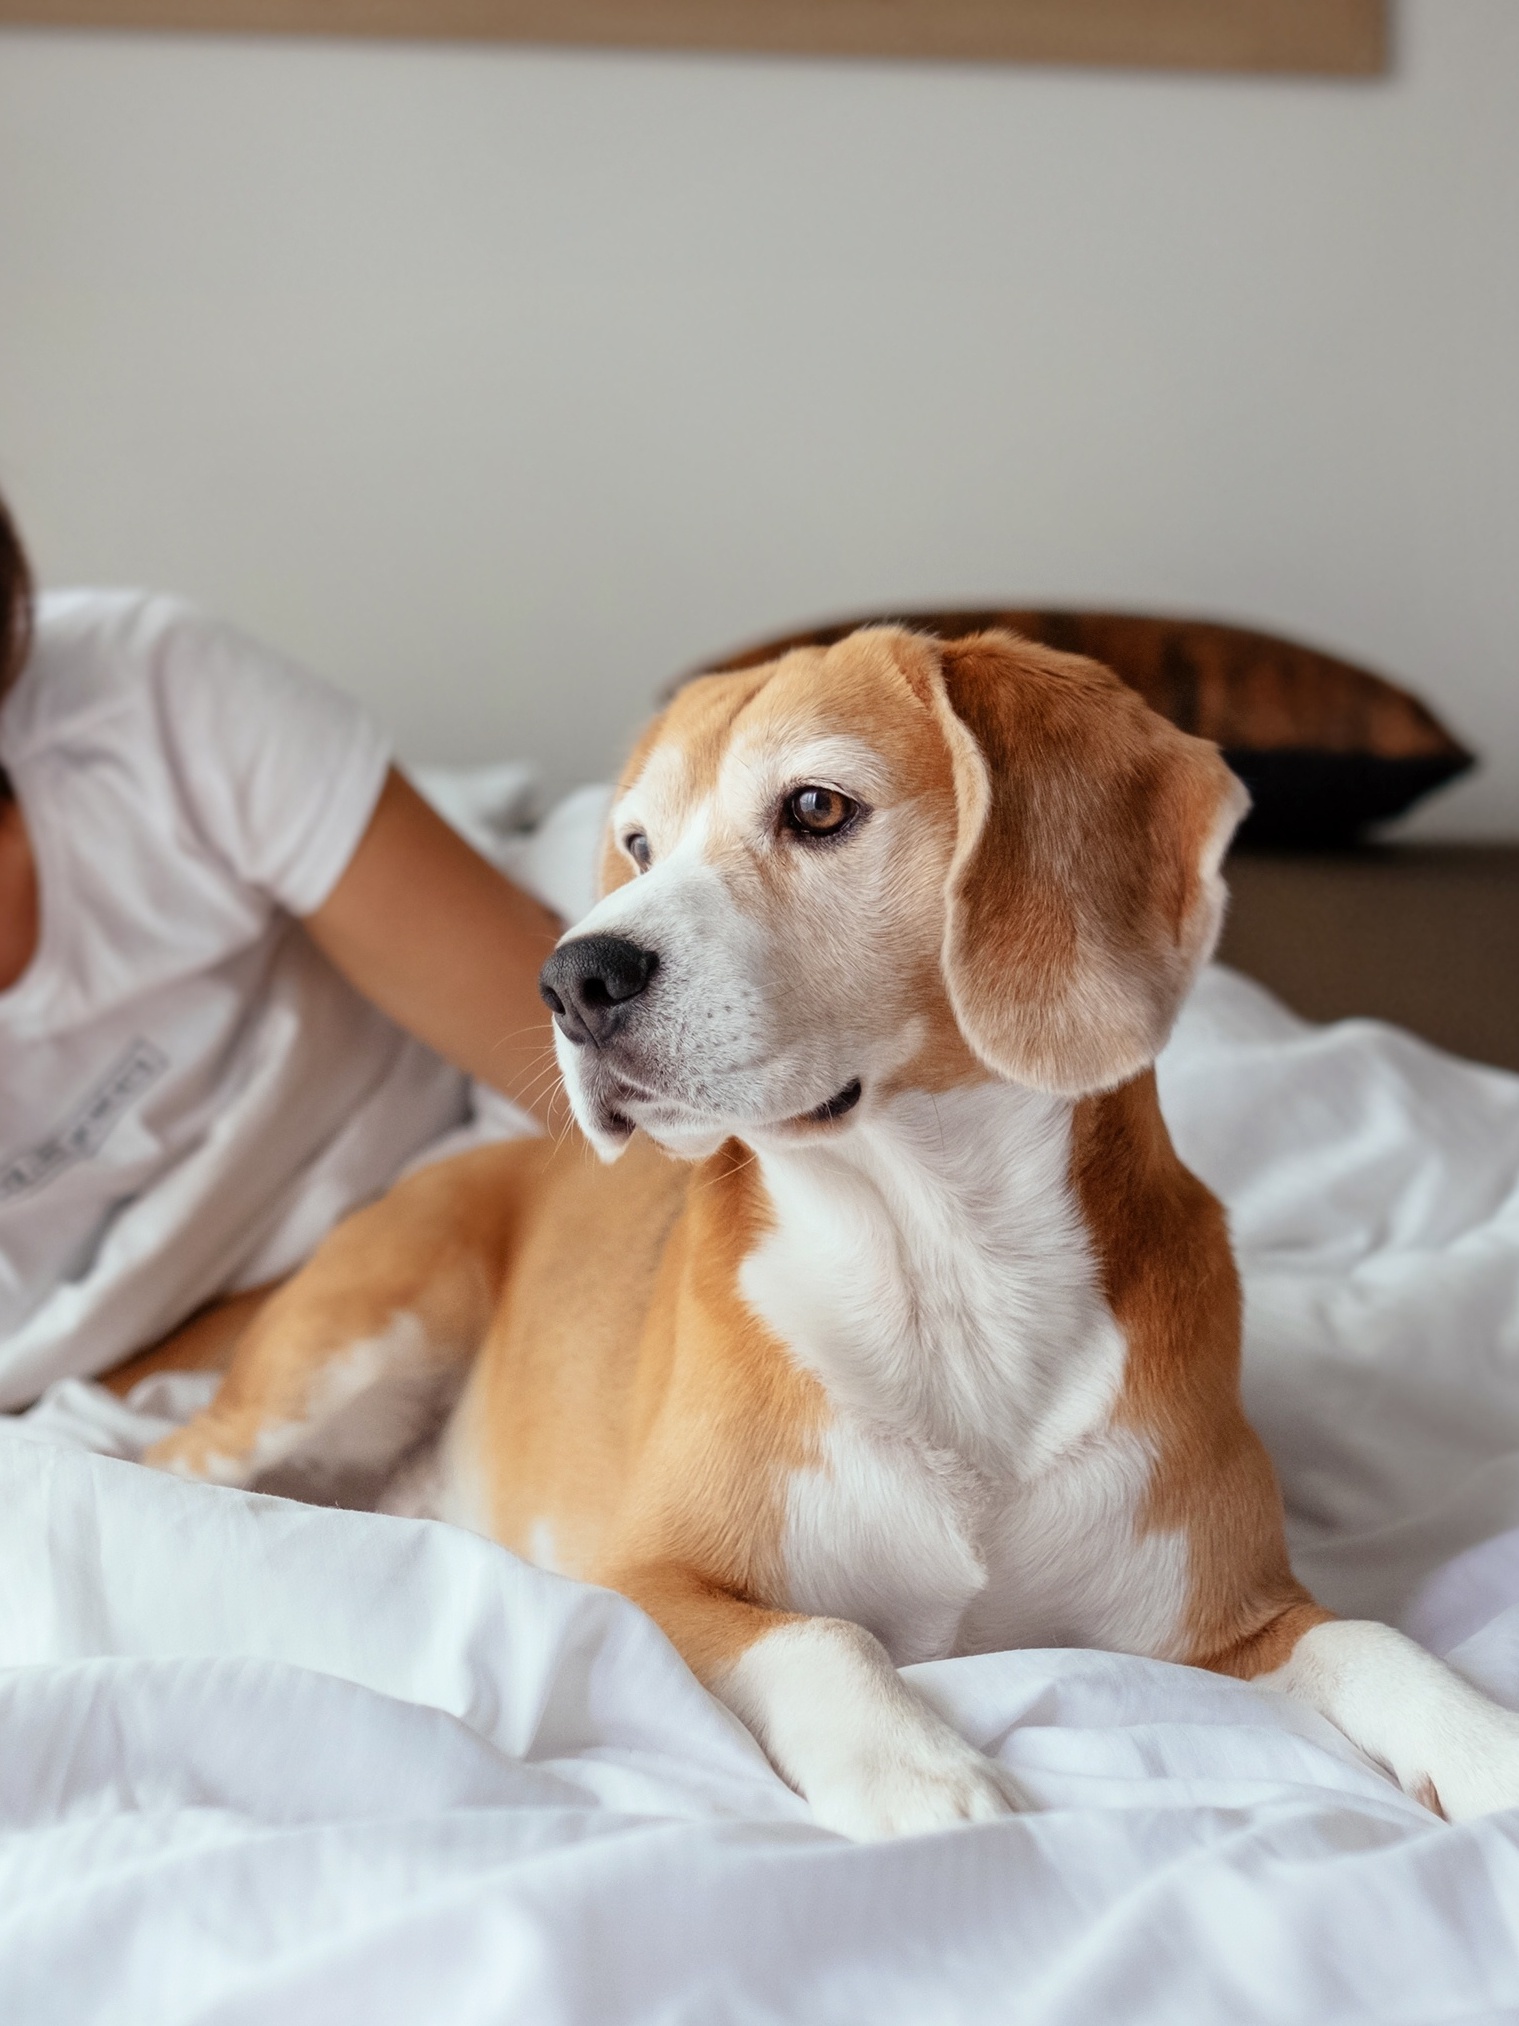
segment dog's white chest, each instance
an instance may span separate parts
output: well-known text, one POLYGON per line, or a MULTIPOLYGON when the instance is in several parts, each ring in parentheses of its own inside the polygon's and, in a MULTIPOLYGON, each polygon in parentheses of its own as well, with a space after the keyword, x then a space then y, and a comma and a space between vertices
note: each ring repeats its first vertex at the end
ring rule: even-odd
POLYGON ((1160 1654, 1174 1649, 1186 1590, 1184 1544, 1140 1529, 1152 1461, 1142 1438, 1111 1423, 1124 1371, 1125 1346, 1099 1291, 1092 1256, 1069 1186, 1069 1106, 1013 1086, 983 1087, 934 1100, 915 1094, 897 1100, 882 1123, 852 1134, 837 1154, 765 1161, 777 1226, 743 1265, 742 1292, 796 1359, 821 1379, 833 1410, 815 1464, 793 1473, 786 1492, 784 1558, 792 1608, 865 1624, 899 1662, 1014 1645, 1086 1643, 1160 1654))
POLYGON ((989 1484, 953 1456, 917 1450, 840 1418, 829 1427, 818 1464, 793 1474, 788 1488, 784 1551, 791 1609, 858 1622, 875 1634, 898 1664, 954 1654, 1024 1647, 1079 1645, 1171 1658, 1183 1657, 1189 1562, 1183 1538, 1141 1525, 1152 1461, 1141 1439, 1121 1430, 1096 1437, 1025 1485, 989 1484))

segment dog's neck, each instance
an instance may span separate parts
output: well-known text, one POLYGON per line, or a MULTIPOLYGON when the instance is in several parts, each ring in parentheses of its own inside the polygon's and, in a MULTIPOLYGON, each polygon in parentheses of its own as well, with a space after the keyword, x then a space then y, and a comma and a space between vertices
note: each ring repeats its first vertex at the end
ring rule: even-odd
POLYGON ((758 1157, 776 1223, 742 1267, 742 1292, 795 1356, 821 1379, 834 1408, 886 1432, 956 1454, 986 1473, 1031 1477, 1107 1418, 1123 1376, 1123 1344, 1100 1292, 1098 1271, 1069 1176, 1073 1102, 990 1080, 941 1094, 905 1092, 835 1138, 758 1157))

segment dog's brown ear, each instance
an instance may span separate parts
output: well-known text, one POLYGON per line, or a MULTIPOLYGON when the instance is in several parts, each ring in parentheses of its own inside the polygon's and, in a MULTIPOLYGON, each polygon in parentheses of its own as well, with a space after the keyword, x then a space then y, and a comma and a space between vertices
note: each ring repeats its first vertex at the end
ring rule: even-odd
POLYGON ((1101 666, 994 631, 945 644, 933 700, 950 747, 960 828, 949 878, 943 965, 950 999, 966 1041, 987 1065, 1008 1078, 1061 1094, 1080 1095, 1116 1086, 1153 1061, 1165 1042, 1182 1000, 1217 939, 1226 899, 1219 865, 1249 797, 1212 744, 1180 732, 1101 666))

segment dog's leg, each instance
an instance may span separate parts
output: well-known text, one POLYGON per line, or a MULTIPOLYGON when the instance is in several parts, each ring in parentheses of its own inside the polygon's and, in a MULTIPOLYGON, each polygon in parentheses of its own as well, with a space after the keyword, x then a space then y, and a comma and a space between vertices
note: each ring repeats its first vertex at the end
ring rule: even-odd
POLYGON ((517 1191, 499 1170, 516 1149, 493 1148, 424 1170, 335 1228, 305 1268, 267 1300, 241 1339, 217 1396, 205 1411, 148 1451, 144 1461, 175 1473, 243 1487, 263 1482, 312 1494, 373 1496, 393 1466, 435 1427, 455 1397, 491 1318, 503 1271, 517 1191))
POLYGON ((1032 1805, 1013 1777, 969 1744, 900 1677, 878 1640, 854 1623, 760 1609, 684 1571, 657 1568, 620 1573, 609 1579, 657 1620, 701 1680, 753 1733, 780 1774, 809 1803, 819 1824, 863 1842, 989 1820, 1032 1805))
POLYGON ((229 1367, 242 1336, 280 1283, 275 1282, 213 1300, 168 1335, 99 1376, 97 1383, 123 1399, 141 1380, 165 1372, 225 1372, 229 1367))
POLYGON ((1308 1704, 1338 1726, 1361 1750, 1391 1773, 1406 1792, 1453 1821, 1519 1804, 1519 1716, 1499 1706, 1407 1637, 1384 1625, 1368 1621, 1324 1620, 1301 1631, 1284 1659, 1271 1654, 1271 1633, 1262 1636, 1262 1653, 1276 1662, 1266 1671, 1253 1671, 1247 1663, 1235 1670, 1308 1704))

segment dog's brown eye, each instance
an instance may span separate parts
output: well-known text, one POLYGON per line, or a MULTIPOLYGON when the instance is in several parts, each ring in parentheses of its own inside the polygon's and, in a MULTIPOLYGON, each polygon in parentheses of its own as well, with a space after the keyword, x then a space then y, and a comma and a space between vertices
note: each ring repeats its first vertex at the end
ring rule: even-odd
POLYGON ((651 862, 651 851, 647 837, 642 831, 632 831, 623 838, 623 847, 640 871, 647 870, 651 862))
POLYGON ((858 814, 860 805, 837 790, 819 785, 807 785, 792 792, 785 805, 785 817, 789 827, 806 835, 820 837, 832 835, 840 831, 858 814))

